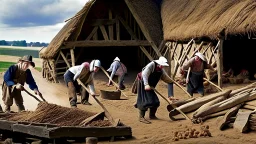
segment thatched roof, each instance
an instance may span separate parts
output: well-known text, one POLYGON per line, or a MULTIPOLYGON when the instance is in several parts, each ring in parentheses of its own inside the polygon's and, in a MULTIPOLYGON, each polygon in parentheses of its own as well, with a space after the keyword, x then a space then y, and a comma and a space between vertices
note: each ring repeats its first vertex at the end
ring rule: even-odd
POLYGON ((161 22, 160 9, 156 3, 154 1, 150 0, 125 0, 133 15, 135 15, 137 14, 139 18, 134 17, 137 21, 141 21, 143 23, 140 26, 143 31, 143 27, 146 29, 144 30, 146 33, 144 33, 145 37, 149 40, 151 40, 158 46, 161 42, 163 39, 162 23, 161 22), (147 33, 149 34, 147 36, 146 32, 147 33))
POLYGON ((95 1, 96 0, 90 0, 90 1, 86 3, 86 4, 73 18, 68 21, 65 25, 58 33, 53 39, 48 46, 44 51, 40 52, 40 57, 43 58, 53 58, 59 51, 59 49, 63 42, 69 39, 72 39, 72 35, 73 35, 77 32, 75 31, 79 31, 79 27, 83 21, 83 18, 87 16, 86 15, 88 12, 90 8, 95 1))
MULTIPOLYGON (((69 21, 59 32, 53 39, 50 43, 46 50, 42 53, 40 53, 40 57, 43 58, 55 58, 58 53, 63 42, 67 41, 71 41, 76 39, 76 33, 80 31, 80 27, 83 26, 84 21, 88 21, 88 19, 93 19, 92 15, 88 14, 90 10, 102 8, 102 2, 106 3, 106 7, 114 2, 113 7, 117 6, 115 2, 122 2, 127 5, 130 10, 134 16, 137 22, 138 21, 142 21, 139 25, 143 31, 144 34, 146 38, 157 46, 159 45, 163 38, 162 25, 161 21, 161 17, 159 8, 156 3, 152 0, 122 0, 124 1, 116 0, 118 1, 112 0, 113 1, 105 0, 90 0, 74 17, 74 18, 69 21), (99 5, 97 8, 98 3, 99 5)), ((88 27, 83 27, 85 28, 82 28, 83 33, 87 28, 88 27)), ((78 37, 79 40, 82 40, 82 37, 78 37)))
POLYGON ((214 39, 216 39, 219 33, 224 29, 226 35, 244 34, 248 32, 256 32, 256 1, 254 0, 197 0, 163 0, 161 7, 161 14, 163 26, 164 36, 164 40, 185 40, 193 38, 201 37, 205 36, 214 39))

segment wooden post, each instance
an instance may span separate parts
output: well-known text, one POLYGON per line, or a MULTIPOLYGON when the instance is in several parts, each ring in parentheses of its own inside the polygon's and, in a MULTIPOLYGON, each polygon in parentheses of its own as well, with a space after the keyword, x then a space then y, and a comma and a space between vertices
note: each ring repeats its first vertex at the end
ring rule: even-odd
POLYGON ((70 51, 72 63, 72 66, 75 66, 75 60, 74 49, 72 48, 71 47, 70 51))
POLYGON ((119 40, 120 40, 120 25, 119 20, 116 16, 116 39, 119 40))
POLYGON ((70 68, 70 65, 68 61, 62 51, 60 51, 60 53, 63 59, 69 68, 70 68))
POLYGON ((222 38, 221 37, 219 41, 220 43, 218 48, 217 57, 217 61, 218 75, 218 85, 221 89, 222 87, 222 79, 223 65, 223 45, 224 39, 222 38))
POLYGON ((86 140, 86 144, 97 144, 98 142, 98 141, 97 137, 87 137, 86 140))
MULTIPOLYGON (((108 27, 109 33, 109 38, 110 40, 114 40, 113 29, 113 25, 109 25, 108 27)), ((109 19, 112 20, 112 18, 113 18, 111 9, 109 9, 109 19)))

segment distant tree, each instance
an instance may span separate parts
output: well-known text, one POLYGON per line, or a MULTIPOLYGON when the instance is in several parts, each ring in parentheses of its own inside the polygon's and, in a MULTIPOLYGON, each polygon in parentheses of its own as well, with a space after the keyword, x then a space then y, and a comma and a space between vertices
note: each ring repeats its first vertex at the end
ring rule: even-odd
POLYGON ((0 45, 8 45, 6 41, 4 40, 0 40, 0 45))

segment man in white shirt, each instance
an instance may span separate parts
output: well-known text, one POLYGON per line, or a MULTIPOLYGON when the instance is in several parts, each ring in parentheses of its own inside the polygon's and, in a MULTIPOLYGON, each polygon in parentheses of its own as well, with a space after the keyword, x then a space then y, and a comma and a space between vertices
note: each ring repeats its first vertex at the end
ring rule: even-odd
MULTIPOLYGON (((89 87, 91 95, 94 96, 96 95, 94 85, 93 79, 94 77, 94 73, 98 71, 101 65, 101 62, 98 60, 93 60, 90 64, 87 62, 85 62, 78 66, 74 66, 70 68, 65 72, 64 77, 65 82, 68 88, 68 91, 69 99, 71 107, 77 107, 77 99, 76 90, 79 89, 78 82, 75 80, 79 78, 83 84, 89 87)), ((81 103, 85 105, 92 105, 88 102, 89 98, 89 93, 83 88, 82 87, 81 96, 81 103)))

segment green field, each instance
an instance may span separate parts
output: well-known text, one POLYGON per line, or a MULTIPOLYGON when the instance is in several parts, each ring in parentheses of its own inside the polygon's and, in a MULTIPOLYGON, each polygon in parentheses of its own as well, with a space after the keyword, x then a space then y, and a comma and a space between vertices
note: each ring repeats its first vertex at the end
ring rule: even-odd
MULTIPOLYGON (((4 72, 12 65, 16 63, 12 62, 8 62, 0 61, 0 72, 4 72)), ((39 67, 35 67, 36 70, 41 71, 41 68, 39 67)))
POLYGON ((34 57, 35 58, 39 58, 39 50, 41 49, 35 50, 31 50, 21 49, 17 49, 19 48, 15 49, 11 48, 12 49, 8 48, 0 48, 0 55, 6 55, 17 56, 21 57, 25 55, 30 55, 34 57))

